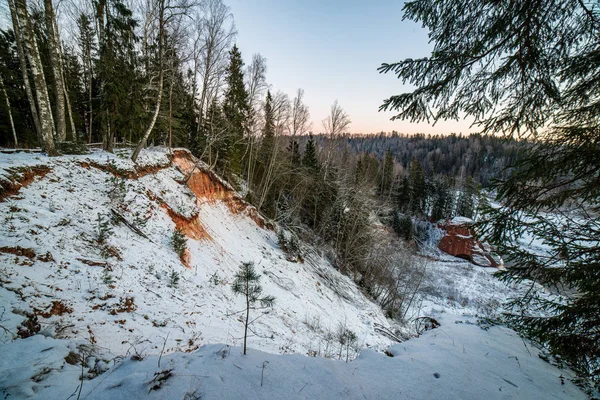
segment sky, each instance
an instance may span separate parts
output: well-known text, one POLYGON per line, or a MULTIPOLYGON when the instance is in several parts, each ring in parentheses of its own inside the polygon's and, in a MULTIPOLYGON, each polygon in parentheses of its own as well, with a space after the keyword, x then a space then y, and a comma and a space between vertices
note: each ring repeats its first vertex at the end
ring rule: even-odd
POLYGON ((378 108, 386 97, 411 90, 392 74, 379 74, 377 68, 384 62, 391 63, 407 58, 416 58, 430 55, 432 47, 428 42, 427 31, 413 21, 402 21, 402 1, 382 0, 363 1, 359 0, 334 1, 330 0, 225 0, 232 11, 238 33, 237 42, 245 62, 250 62, 253 53, 259 53, 267 58, 267 80, 273 91, 281 90, 293 98, 298 88, 305 89, 305 102, 309 107, 313 123, 312 132, 323 132, 322 120, 327 117, 331 106, 336 99, 352 120, 349 132, 356 133, 392 132, 437 134, 469 132, 469 123, 462 121, 440 121, 434 126, 425 123, 417 124, 402 120, 390 121, 394 112, 378 112, 378 108))

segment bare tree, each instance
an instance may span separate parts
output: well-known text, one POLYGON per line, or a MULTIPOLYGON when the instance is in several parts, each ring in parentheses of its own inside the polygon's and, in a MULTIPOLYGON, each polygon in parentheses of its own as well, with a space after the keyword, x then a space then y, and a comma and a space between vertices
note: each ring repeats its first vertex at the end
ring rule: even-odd
POLYGON ((19 147, 18 146, 18 141, 14 124, 11 108, 10 101, 7 93, 5 87, 1 74, 0 76, 0 89, 3 93, 4 96, 10 123, 13 136, 14 144, 15 148, 19 147))
POLYGON ((60 141, 66 141, 66 127, 65 104, 65 96, 62 71, 59 50, 59 38, 55 29, 56 19, 53 7, 52 0, 44 0, 45 15, 46 21, 46 30, 48 38, 49 56, 50 67, 52 72, 54 87, 56 118, 55 117, 57 138, 60 141))
POLYGON ((256 161, 256 154, 258 150, 258 146, 256 146, 256 134, 259 130, 259 107, 261 99, 268 87, 266 80, 267 62, 266 58, 257 53, 253 55, 252 61, 247 68, 245 76, 246 80, 246 84, 249 96, 250 115, 249 116, 249 130, 250 134, 248 138, 249 144, 247 148, 247 178, 249 182, 254 173, 256 161))
POLYGON ((339 104, 336 99, 330 110, 330 114, 322 122, 323 127, 328 138, 327 144, 326 157, 324 168, 325 174, 330 165, 333 148, 336 139, 346 131, 350 125, 351 121, 348 115, 339 104))
POLYGON ((163 64, 164 54, 165 23, 165 12, 166 0, 158 0, 158 35, 157 39, 158 43, 158 63, 159 67, 158 84, 158 93, 154 112, 148 128, 132 154, 131 158, 133 162, 136 162, 138 156, 144 146, 154 127, 160 111, 160 106, 162 101, 164 76, 164 69, 163 64))
POLYGON ((24 55, 29 63, 35 89, 35 95, 40 131, 39 133, 41 145, 44 150, 48 155, 53 156, 57 154, 54 144, 54 124, 41 60, 36 42, 33 28, 27 8, 26 0, 9 0, 9 4, 16 26, 13 27, 15 31, 19 30, 23 40, 23 49, 24 55))
POLYGON ((258 53, 255 53, 252 58, 252 62, 247 66, 245 77, 247 82, 246 83, 249 99, 251 109, 253 109, 257 106, 268 87, 266 82, 267 64, 267 59, 258 53))
POLYGON ((20 66, 26 94, 28 101, 36 132, 41 144, 41 127, 35 101, 28 76, 27 64, 24 45, 21 33, 21 29, 19 25, 15 7, 14 0, 9 0, 8 3, 10 8, 14 34, 20 66))
MULTIPOLYGON (((204 112, 212 100, 217 95, 218 87, 222 81, 221 76, 224 72, 227 64, 227 52, 236 34, 232 15, 229 8, 220 0, 207 0, 201 5, 204 16, 198 21, 198 33, 200 38, 200 59, 198 72, 201 78, 202 89, 200 93, 199 112, 200 119, 204 118, 204 112)), ((197 125, 199 130, 200 124, 197 125)))
POLYGON ((304 89, 298 88, 296 96, 293 100, 291 112, 291 122, 289 128, 289 133, 293 136, 298 135, 302 135, 306 134, 309 130, 311 126, 310 121, 310 115, 309 111, 308 106, 303 103, 304 93, 304 89))

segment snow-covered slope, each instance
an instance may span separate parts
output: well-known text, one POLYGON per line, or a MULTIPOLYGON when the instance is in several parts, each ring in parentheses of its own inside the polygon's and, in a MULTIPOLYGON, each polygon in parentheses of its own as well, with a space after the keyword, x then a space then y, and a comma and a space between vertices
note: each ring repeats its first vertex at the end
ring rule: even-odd
POLYGON ((421 290, 406 317, 443 314, 441 329, 415 341, 408 341, 391 349, 395 359, 369 352, 350 364, 306 357, 323 356, 335 359, 352 359, 360 349, 384 350, 394 343, 380 330, 394 330, 377 305, 363 295, 355 284, 310 248, 303 248, 304 262, 290 262, 277 244, 276 234, 254 208, 246 205, 229 185, 203 167, 197 168, 188 152, 180 149, 169 155, 165 149, 144 150, 136 166, 129 161, 127 152, 115 155, 102 152, 49 159, 35 154, 0 154, 0 354, 0 394, 20 398, 66 398, 78 387, 82 373, 85 378, 82 398, 173 397, 194 398, 193 391, 205 398, 283 398, 292 397, 409 398, 448 397, 447 389, 457 389, 455 398, 506 398, 519 398, 545 387, 554 395, 575 393, 571 386, 555 386, 561 372, 537 359, 534 349, 522 372, 524 343, 506 328, 493 328, 488 332, 469 324, 454 324, 465 312, 472 315, 491 308, 523 289, 503 285, 491 276, 493 271, 449 259, 428 262, 421 290), (254 262, 265 293, 276 297, 275 307, 263 315, 256 311, 248 346, 271 354, 251 350, 249 358, 239 357, 240 349, 233 346, 224 357, 223 347, 241 345, 243 299, 234 295, 229 287, 241 262, 254 262), (177 227, 187 235, 187 250, 181 258, 170 243, 177 227), (157 373, 172 368, 172 374, 160 390, 151 390, 162 378, 157 373), (356 334, 356 341, 343 348, 344 331, 356 334), (256 386, 265 360, 265 380, 270 386, 256 386), (471 392, 463 388, 470 382, 480 389, 471 392), (464 335, 466 348, 456 344, 464 335), (272 354, 298 353, 281 358, 272 354), (516 377, 507 372, 519 367, 516 377), (466 373, 462 382, 455 374, 466 373))
MULTIPOLYGON (((235 345, 240 343, 242 326, 240 310, 244 308, 243 300, 232 293, 230 283, 241 262, 252 261, 261 275, 264 293, 276 296, 276 306, 252 325, 254 335, 248 340, 252 346, 273 352, 295 352, 303 354, 325 347, 327 334, 344 325, 357 334, 360 345, 383 349, 391 341, 373 330, 374 323, 389 326, 380 309, 361 294, 353 283, 308 249, 303 263, 289 262, 276 243, 276 233, 266 228, 255 210, 245 205, 230 189, 200 170, 195 172, 205 186, 189 185, 202 192, 198 197, 188 188, 178 165, 171 165, 164 151, 146 151, 137 171, 129 160, 101 152, 86 156, 63 157, 52 159, 26 154, 0 156, 0 168, 14 179, 24 174, 23 166, 45 166, 49 171, 0 204, 2 219, 0 226, 0 298, 6 307, 3 324, 10 332, 0 332, 4 341, 13 339, 18 329, 17 325, 27 318, 23 314, 37 310, 42 333, 94 346, 109 358, 129 352, 156 353, 168 335, 165 351, 192 351, 202 344, 220 342, 235 345), (140 236, 122 222, 112 226, 105 243, 98 243, 98 216, 107 222, 111 217, 111 208, 116 210, 150 238, 140 236), (176 224, 186 233, 188 252, 183 263, 170 244, 176 224), (177 287, 170 287, 173 273, 180 277, 177 287)), ((178 163, 186 168, 186 152, 179 152, 178 163)))

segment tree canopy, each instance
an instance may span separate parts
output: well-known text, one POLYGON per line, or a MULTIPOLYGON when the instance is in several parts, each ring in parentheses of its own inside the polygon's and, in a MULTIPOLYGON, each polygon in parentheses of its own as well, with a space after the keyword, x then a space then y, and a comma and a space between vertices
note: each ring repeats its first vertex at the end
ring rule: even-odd
POLYGON ((516 299, 508 316, 513 325, 559 354, 581 374, 600 382, 600 222, 598 216, 600 209, 600 41, 600 8, 597 3, 573 0, 527 1, 497 1, 436 0, 406 2, 404 18, 419 22, 427 29, 434 48, 430 56, 381 65, 381 73, 393 72, 405 83, 413 85, 416 89, 387 98, 379 109, 396 111, 395 119, 435 122, 439 120, 469 118, 484 133, 533 138, 534 142, 506 179, 494 183, 500 208, 489 208, 483 229, 512 266, 498 275, 507 282, 534 282, 557 289, 562 296, 551 299, 537 297, 532 290, 524 299, 516 299), (543 255, 522 246, 522 237, 541 241, 547 250, 543 255))

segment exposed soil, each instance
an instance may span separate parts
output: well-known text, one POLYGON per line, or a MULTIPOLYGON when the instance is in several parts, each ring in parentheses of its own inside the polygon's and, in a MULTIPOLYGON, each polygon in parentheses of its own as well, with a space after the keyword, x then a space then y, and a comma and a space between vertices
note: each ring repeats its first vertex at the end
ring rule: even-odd
POLYGON ((154 174, 159 171, 168 167, 168 165, 159 165, 153 166, 135 167, 135 172, 127 170, 122 170, 117 168, 113 165, 109 164, 100 164, 96 162, 90 161, 83 161, 78 163, 80 166, 87 169, 95 168, 111 174, 117 177, 127 179, 138 179, 146 175, 150 174, 154 174))
POLYGON ((22 188, 27 186, 33 182, 37 176, 38 177, 42 178, 53 170, 47 166, 35 166, 14 171, 14 176, 15 180, 13 181, 0 180, 0 202, 2 202, 8 197, 16 195, 22 188))
POLYGON ((73 312, 73 309, 64 304, 62 301, 58 300, 52 302, 52 305, 49 311, 40 313, 41 316, 45 318, 49 318, 54 315, 61 316, 64 314, 69 314, 73 312))
POLYGON ((29 258, 30 260, 34 260, 36 256, 36 253, 32 249, 20 247, 21 246, 12 247, 7 246, 3 247, 0 247, 0 252, 5 253, 12 254, 29 258))
POLYGON ((165 203, 162 203, 161 206, 168 214, 178 229, 182 231, 187 237, 197 240, 207 239, 211 240, 212 239, 208 233, 202 225, 198 217, 194 216, 190 218, 187 218, 173 210, 165 203))
POLYGON ((184 150, 175 150, 173 153, 173 161, 188 178, 186 184, 196 196, 199 202, 203 202, 207 201, 212 202, 219 200, 223 201, 234 215, 244 213, 253 220, 262 228, 274 229, 273 225, 265 220, 260 214, 257 209, 246 202, 229 186, 225 183, 213 172, 201 166, 196 166, 198 160, 190 153, 184 150))

